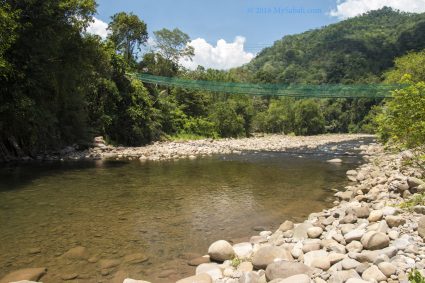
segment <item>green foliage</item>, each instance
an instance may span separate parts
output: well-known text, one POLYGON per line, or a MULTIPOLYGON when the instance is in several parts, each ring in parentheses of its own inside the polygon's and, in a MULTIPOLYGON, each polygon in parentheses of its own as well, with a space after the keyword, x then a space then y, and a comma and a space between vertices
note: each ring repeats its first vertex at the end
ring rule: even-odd
POLYGON ((223 102, 219 102, 214 105, 213 111, 211 115, 211 120, 216 124, 216 130, 221 137, 240 137, 245 135, 244 120, 242 116, 237 113, 235 109, 235 105, 228 103, 223 102))
POLYGON ((399 204, 399 207, 403 209, 410 209, 418 205, 425 205, 425 194, 416 194, 412 196, 412 198, 399 204))
POLYGON ((16 38, 16 30, 18 26, 17 20, 18 16, 18 11, 12 11, 10 7, 7 3, 2 2, 2 6, 0 6, 0 77, 6 74, 10 67, 8 61, 4 58, 4 54, 8 48, 12 45, 16 38))
POLYGON ((400 144, 408 148, 413 148, 423 146, 425 143, 425 82, 413 83, 410 79, 410 75, 406 75, 402 82, 409 84, 406 87, 393 92, 393 98, 387 101, 381 114, 377 116, 378 132, 381 138, 385 141, 392 141, 400 144))
POLYGON ((236 257, 235 256, 232 260, 232 261, 231 265, 235 268, 237 268, 242 262, 242 260, 236 257))
POLYGON ((114 43, 117 49, 123 54, 128 64, 133 61, 137 58, 137 52, 141 51, 141 46, 147 42, 148 36, 147 27, 145 23, 140 20, 138 16, 131 13, 120 12, 116 14, 111 17, 112 20, 108 27, 111 33, 108 38, 114 43))
POLYGON ((319 105, 312 100, 300 100, 295 106, 294 128, 294 132, 298 135, 315 135, 319 134, 324 133, 325 127, 325 121, 322 112, 319 107, 319 105))
POLYGON ((190 40, 189 36, 177 28, 170 30, 164 28, 154 32, 156 47, 163 58, 172 62, 178 64, 179 60, 183 58, 191 59, 194 54, 194 48, 191 46, 187 46, 190 40))
POLYGON ((290 98, 282 98, 280 99, 272 100, 269 105, 267 110, 263 112, 258 113, 255 118, 255 129, 257 132, 274 133, 291 133, 294 129, 294 100, 290 98))
POLYGON ((414 269, 408 274, 408 278, 410 283, 425 283, 425 278, 418 270, 414 269))
POLYGON ((415 82, 425 81, 425 49, 420 52, 412 52, 402 57, 395 59, 395 68, 385 73, 386 81, 395 83, 401 81, 406 74, 410 75, 410 81, 415 82))
POLYGON ((179 134, 182 135, 182 134, 198 136, 198 137, 217 138, 218 136, 217 132, 216 131, 216 127, 214 123, 210 121, 205 118, 193 118, 193 117, 186 120, 183 126, 183 128, 179 134))

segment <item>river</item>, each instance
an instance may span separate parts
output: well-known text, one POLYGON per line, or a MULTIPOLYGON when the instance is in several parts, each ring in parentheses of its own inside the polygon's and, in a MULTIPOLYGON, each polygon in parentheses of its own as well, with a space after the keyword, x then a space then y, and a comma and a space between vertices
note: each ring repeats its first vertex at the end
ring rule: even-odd
POLYGON ((210 242, 221 239, 238 242, 249 236, 258 234, 257 230, 275 230, 284 220, 302 221, 309 213, 321 210, 332 205, 333 194, 347 184, 345 172, 357 166, 362 161, 354 148, 364 141, 356 141, 322 146, 315 150, 300 149, 287 152, 251 152, 238 155, 220 155, 192 160, 185 160, 141 163, 137 161, 103 161, 35 163, 15 165, 3 165, 0 170, 0 278, 13 270, 29 267, 48 267, 48 272, 41 280, 46 283, 61 282, 61 277, 79 276, 73 282, 111 282, 121 274, 137 279, 143 279, 155 282, 173 282, 177 279, 193 274, 193 268, 187 265, 187 258, 206 253, 210 242), (87 254, 84 260, 64 258, 63 254, 70 248, 84 246, 87 254), (126 262, 125 256, 141 254, 146 258, 135 263, 126 262), (325 161, 336 156, 343 159, 344 164, 332 164, 325 161), (105 259, 110 259, 114 266, 105 269, 105 259))

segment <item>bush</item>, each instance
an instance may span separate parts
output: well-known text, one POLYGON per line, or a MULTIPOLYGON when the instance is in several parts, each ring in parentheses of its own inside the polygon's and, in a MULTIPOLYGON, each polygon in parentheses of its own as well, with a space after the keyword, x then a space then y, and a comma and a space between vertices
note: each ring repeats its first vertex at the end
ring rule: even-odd
POLYGON ((197 118, 191 117, 185 121, 184 126, 183 124, 183 129, 180 134, 187 135, 194 135, 200 137, 216 138, 218 137, 218 133, 216 132, 215 125, 214 123, 204 118, 197 118))
POLYGON ((216 130, 221 137, 239 137, 245 135, 244 122, 245 122, 242 116, 237 114, 235 110, 230 103, 221 102, 216 104, 211 115, 211 120, 215 123, 216 130))
POLYGON ((392 99, 387 101, 383 108, 382 113, 377 116, 376 121, 378 125, 378 133, 381 139, 386 142, 391 141, 400 144, 405 147, 410 148, 414 148, 424 146, 425 142, 425 82, 413 83, 410 79, 410 75, 406 75, 401 82, 409 85, 401 89, 394 91, 392 99))
POLYGON ((325 120, 323 115, 320 109, 319 105, 312 100, 301 100, 295 105, 294 124, 294 131, 296 135, 315 135, 324 133, 325 129, 325 120))

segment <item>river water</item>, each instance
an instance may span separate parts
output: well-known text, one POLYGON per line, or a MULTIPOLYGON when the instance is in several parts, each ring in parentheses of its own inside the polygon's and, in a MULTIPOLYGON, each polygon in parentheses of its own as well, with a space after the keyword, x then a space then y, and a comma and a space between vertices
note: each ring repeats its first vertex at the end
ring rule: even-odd
POLYGON ((211 242, 221 239, 237 242, 261 229, 274 230, 285 220, 302 221, 309 213, 321 210, 332 205, 333 194, 347 184, 345 172, 357 166, 362 160, 353 149, 365 140, 324 146, 314 150, 301 149, 288 152, 254 152, 237 155, 217 156, 192 160, 141 163, 137 161, 109 161, 46 163, 35 163, 16 166, 4 165, 0 169, 0 278, 13 270, 29 267, 48 267, 48 272, 41 280, 46 283, 62 282, 61 277, 78 277, 71 282, 119 282, 123 276, 160 282, 171 282, 194 273, 193 268, 187 265, 187 259, 198 254, 205 254, 211 242), (86 247, 86 259, 70 259, 63 256, 66 251, 77 246, 86 247), (133 254, 141 254, 148 259, 137 263, 126 262, 124 258, 133 254), (326 160, 338 156, 344 160, 343 165, 326 163, 326 160), (105 259, 111 259, 113 267, 105 268, 105 259), (348 151, 351 155, 342 155, 348 151))

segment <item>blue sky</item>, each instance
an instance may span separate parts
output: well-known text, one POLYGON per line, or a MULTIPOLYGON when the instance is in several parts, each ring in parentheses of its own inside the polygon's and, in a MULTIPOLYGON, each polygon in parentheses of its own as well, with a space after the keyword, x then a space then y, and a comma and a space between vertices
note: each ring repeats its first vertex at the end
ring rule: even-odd
POLYGON ((172 29, 178 28, 188 34, 192 40, 191 44, 195 49, 195 56, 192 62, 182 62, 187 68, 194 68, 198 65, 220 69, 226 69, 239 66, 250 61, 260 50, 286 35, 299 33, 326 25, 373 10, 388 6, 407 12, 425 12, 425 0, 118 0, 98 0, 98 13, 95 21, 88 31, 105 37, 107 33, 106 28, 111 16, 116 13, 122 11, 134 13, 147 23, 149 32, 152 38, 152 32, 164 28, 172 29))
POLYGON ((244 36, 246 40, 245 45, 250 51, 267 44, 269 45, 284 35, 298 33, 310 29, 336 22, 337 18, 328 15, 329 11, 336 8, 335 0, 253 0, 119 0, 98 0, 98 18, 107 22, 114 13, 121 11, 132 12, 137 15, 147 23, 150 32, 163 28, 171 29, 176 27, 187 33, 192 38, 203 38, 210 43, 214 43, 221 38, 227 41, 233 41, 236 36, 244 36), (291 13, 285 8, 305 8, 305 13, 291 13), (310 12, 306 9, 318 9, 310 12))

